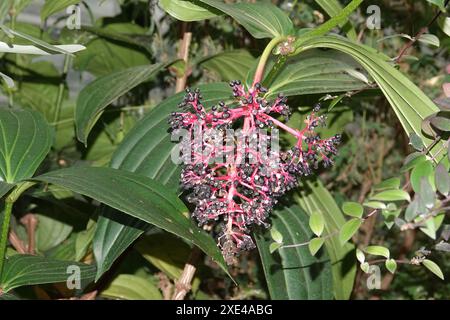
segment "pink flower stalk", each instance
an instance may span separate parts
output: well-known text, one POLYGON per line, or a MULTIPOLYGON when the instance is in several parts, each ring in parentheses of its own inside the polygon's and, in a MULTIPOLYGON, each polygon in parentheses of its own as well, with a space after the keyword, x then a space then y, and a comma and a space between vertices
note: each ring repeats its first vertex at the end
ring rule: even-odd
POLYGON ((224 225, 217 241, 228 264, 234 263, 236 254, 243 250, 249 250, 255 247, 253 240, 248 234, 252 225, 268 226, 266 221, 278 198, 297 185, 299 177, 311 175, 313 169, 317 169, 321 160, 326 168, 333 163, 329 156, 337 153, 336 146, 340 140, 340 136, 336 135, 328 139, 321 139, 315 132, 315 128, 325 124, 325 116, 316 116, 321 106, 317 104, 313 111, 305 120, 305 127, 301 130, 293 129, 272 116, 278 114, 288 118, 290 113, 286 97, 280 94, 272 103, 263 98, 267 90, 258 83, 246 91, 240 81, 230 81, 235 101, 231 106, 221 102, 206 112, 200 91, 187 89, 184 99, 178 106, 185 111, 172 113, 169 122, 173 130, 185 129, 188 133, 188 139, 184 139, 182 143, 186 147, 190 147, 182 155, 184 163, 181 175, 181 183, 184 189, 193 191, 186 197, 188 201, 196 206, 193 215, 201 226, 218 221, 224 225), (270 146, 264 151, 259 148, 252 148, 249 142, 257 137, 260 141, 271 142, 271 137, 259 130, 267 128, 274 131, 277 127, 296 137, 297 142, 290 150, 283 152, 270 146), (214 143, 212 132, 224 132, 239 125, 243 127, 241 134, 245 139, 225 138, 225 143, 214 143), (227 155, 227 161, 217 159, 227 155), (201 128, 200 138, 196 128, 201 128))

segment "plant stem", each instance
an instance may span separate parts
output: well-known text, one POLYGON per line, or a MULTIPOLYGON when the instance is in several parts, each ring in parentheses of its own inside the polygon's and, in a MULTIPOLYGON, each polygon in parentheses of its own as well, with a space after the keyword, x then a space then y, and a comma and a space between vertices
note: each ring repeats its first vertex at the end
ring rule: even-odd
POLYGON ((279 36, 274 38, 268 43, 268 44, 264 50, 259 61, 254 77, 253 86, 257 83, 261 82, 262 78, 264 74, 265 67, 272 51, 279 43, 287 40, 288 38, 285 36, 279 36))
POLYGON ((56 104, 56 108, 53 119, 53 125, 55 125, 55 130, 57 126, 61 111, 64 92, 65 86, 65 82, 68 71, 71 61, 71 56, 67 55, 66 55, 64 59, 64 64, 63 69, 62 80, 59 86, 59 89, 56 104))
POLYGON ((5 259, 7 245, 8 239, 8 235, 10 222, 12 211, 13 203, 12 201, 7 199, 5 203, 4 215, 1 229, 0 248, 0 281, 1 281, 3 274, 4 261, 5 259))

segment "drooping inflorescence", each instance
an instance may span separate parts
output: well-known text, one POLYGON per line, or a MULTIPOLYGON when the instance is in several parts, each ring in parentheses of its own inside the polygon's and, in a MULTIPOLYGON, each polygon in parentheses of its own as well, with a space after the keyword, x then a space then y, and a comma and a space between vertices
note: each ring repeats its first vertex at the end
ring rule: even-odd
POLYGON ((316 105, 311 114, 306 117, 304 129, 293 129, 271 115, 282 115, 287 120, 290 114, 286 98, 281 94, 271 102, 263 98, 267 90, 258 83, 247 91, 240 81, 231 81, 230 85, 233 93, 234 101, 228 104, 220 102, 207 111, 202 103, 201 91, 187 89, 185 97, 179 106, 182 110, 171 114, 169 123, 173 131, 185 130, 185 135, 181 142, 181 158, 183 162, 181 182, 183 188, 190 191, 186 199, 196 206, 192 216, 202 225, 220 223, 222 228, 218 241, 227 263, 233 263, 236 254, 240 251, 254 248, 254 243, 248 233, 252 225, 268 226, 266 221, 278 198, 297 185, 300 177, 310 175, 320 162, 326 167, 332 164, 331 156, 337 153, 336 146, 340 140, 339 134, 327 139, 322 139, 314 132, 317 127, 325 124, 325 115, 317 116, 320 106, 316 105), (280 151, 275 133, 279 128, 295 136, 297 143, 288 151, 280 151), (236 134, 232 129, 241 128, 236 134))

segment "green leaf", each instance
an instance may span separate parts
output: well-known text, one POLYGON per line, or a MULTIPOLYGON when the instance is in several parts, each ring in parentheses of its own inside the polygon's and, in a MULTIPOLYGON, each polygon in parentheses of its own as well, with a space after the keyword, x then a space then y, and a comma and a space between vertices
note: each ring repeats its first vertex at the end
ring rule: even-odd
POLYGON ((370 267, 368 262, 363 262, 365 263, 361 263, 360 266, 361 270, 365 273, 368 273, 369 271, 369 267, 370 267))
MULTIPOLYGON (((331 264, 327 256, 323 254, 318 257, 312 256, 306 246, 302 246, 291 248, 281 248, 272 254, 269 248, 272 242, 271 238, 268 233, 255 232, 255 237, 262 263, 267 284, 271 299, 277 300, 282 299, 330 299, 332 296, 332 287, 331 264)), ((294 244, 307 242, 310 238, 312 234, 308 227, 308 217, 299 206, 294 204, 275 211, 272 217, 272 225, 282 233, 285 244, 294 244)))
POLYGON ((313 238, 309 243, 308 247, 311 254, 311 255, 315 256, 316 254, 320 249, 323 245, 324 243, 324 239, 322 238, 313 238))
POLYGON ((395 189, 399 189, 400 185, 400 178, 396 177, 394 177, 383 181, 380 183, 374 186, 375 191, 376 190, 395 189))
POLYGON ((437 190, 443 195, 446 196, 449 194, 450 188, 450 177, 448 171, 444 165, 442 164, 438 164, 436 168, 435 175, 435 182, 437 190))
POLYGON ((77 129, 77 138, 86 145, 89 133, 102 114, 105 108, 121 96, 140 84, 148 80, 167 65, 159 63, 155 65, 134 67, 103 76, 88 84, 80 93, 78 97, 75 113, 75 121, 77 129))
POLYGON ((283 36, 290 35, 293 31, 293 26, 292 22, 284 12, 276 6, 268 2, 250 3, 241 3, 227 4, 220 0, 199 0, 199 1, 217 9, 232 17, 248 31, 253 37, 258 39, 263 38, 274 38, 278 36, 283 36))
POLYGON ((60 46, 52 45, 47 42, 40 39, 34 37, 28 34, 15 30, 11 29, 4 25, 0 25, 0 29, 7 33, 12 35, 26 40, 38 46, 38 48, 31 46, 13 46, 11 52, 20 53, 20 49, 24 49, 24 53, 37 54, 54 54, 61 53, 71 55, 75 52, 86 49, 85 47, 80 45, 66 45, 60 46), (45 49, 44 51, 39 48, 45 49), (19 50, 13 50, 17 48, 19 50))
POLYGON ((119 274, 100 294, 101 296, 114 299, 129 300, 162 300, 163 298, 161 293, 157 287, 148 279, 129 274, 119 274))
POLYGON ((416 152, 409 155, 405 158, 404 163, 400 171, 402 172, 406 172, 423 162, 427 161, 427 160, 426 156, 421 153, 417 152, 416 152))
POLYGON ((129 68, 152 64, 150 54, 152 41, 145 28, 133 23, 112 23, 102 27, 91 27, 83 26, 82 30, 84 30, 97 36, 87 43, 87 49, 76 55, 74 62, 74 68, 80 71, 87 71, 98 77, 129 68))
POLYGON ((430 121, 432 126, 441 131, 446 132, 450 131, 450 120, 449 118, 445 118, 441 116, 436 116, 432 118, 431 119, 430 121))
POLYGON ((2 197, 6 194, 12 189, 13 189, 15 185, 14 184, 10 184, 0 181, 0 198, 2 197))
POLYGON ((359 249, 356 249, 356 255, 357 259, 361 264, 365 262, 365 256, 363 251, 359 249))
POLYGON ((428 259, 426 259, 422 262, 425 267, 441 279, 444 280, 444 276, 441 269, 440 268, 436 263, 428 259))
POLYGON ((389 259, 385 261, 385 265, 389 272, 393 274, 394 274, 397 268, 397 262, 393 259, 389 259))
POLYGON ((365 206, 374 209, 386 209, 386 204, 382 203, 383 202, 373 201, 369 201, 362 204, 365 206))
POLYGON ((276 229, 277 228, 271 227, 270 232, 270 236, 271 234, 272 240, 274 240, 276 242, 281 244, 283 242, 283 238, 282 234, 276 229))
POLYGON ((369 246, 365 248, 365 252, 372 255, 382 256, 388 259, 390 258, 390 253, 388 248, 381 246, 369 246))
MULTIPOLYGON (((267 76, 275 65, 276 58, 272 57, 266 67, 266 77, 263 84, 269 88, 268 97, 276 97, 278 93, 282 93, 286 96, 309 94, 344 92, 358 90, 369 87, 366 83, 352 76, 349 71, 359 68, 357 64, 342 53, 329 51, 313 50, 309 52, 287 59, 285 63, 279 68, 276 74, 272 79, 268 79, 267 76)), ((248 80, 254 76, 254 69, 247 77, 247 83, 252 82, 248 80)))
MULTIPOLYGON (((316 3, 322 7, 325 12, 331 17, 333 17, 337 15, 341 12, 343 8, 339 2, 340 1, 334 0, 315 0, 316 3)), ((357 39, 357 35, 355 30, 350 21, 345 21, 339 24, 341 28, 343 28, 346 33, 348 38, 354 41, 358 40, 357 39)))
POLYGON ((362 220, 357 218, 353 218, 345 223, 339 233, 339 238, 342 245, 349 241, 352 237, 358 230, 362 223, 362 220))
POLYGON ((420 185, 419 187, 418 194, 422 203, 425 207, 429 209, 433 208, 434 205, 436 200, 436 194, 427 177, 422 177, 420 181, 420 185))
POLYGON ((238 80, 243 80, 247 74, 249 69, 255 62, 255 58, 246 50, 230 50, 206 58, 199 62, 201 66, 210 71, 217 73, 223 81, 238 80))
POLYGON ((406 191, 402 190, 387 190, 376 194, 370 198, 373 200, 386 201, 396 201, 405 200, 410 201, 410 196, 406 191))
POLYGON ((416 134, 417 133, 412 132, 409 137, 410 139, 410 144, 415 150, 419 151, 423 151, 424 147, 424 145, 421 137, 416 134))
POLYGON ((425 0, 431 4, 432 4, 436 6, 443 12, 445 12, 446 11, 445 6, 445 0, 425 0))
POLYGON ((269 252, 272 254, 281 247, 282 247, 282 243, 274 242, 269 245, 269 252))
POLYGON ((324 35, 330 31, 335 27, 344 23, 348 21, 349 15, 359 7, 363 0, 353 0, 336 15, 332 18, 321 25, 315 28, 301 36, 300 36, 298 41, 305 41, 306 39, 310 39, 315 37, 324 35))
POLYGON ((416 198, 412 201, 411 201, 405 211, 405 220, 407 221, 411 221, 419 214, 418 209, 419 211, 419 205, 418 198, 416 198))
MULTIPOLYGON (((133 128, 126 136, 112 157, 111 167, 138 173, 138 174, 152 178, 174 190, 178 189, 180 173, 180 168, 171 161, 171 152, 175 145, 167 132, 167 119, 170 113, 178 109, 177 105, 183 98, 184 93, 179 93, 168 98, 160 103, 139 122, 133 128)), ((134 242, 147 227, 139 220, 125 215, 110 208, 103 207, 99 217, 93 245, 98 268, 97 280, 112 264, 129 245, 134 242)), ((231 93, 227 83, 216 83, 200 86, 203 97, 203 104, 208 107, 222 100, 226 101, 230 99, 231 93)))
POLYGON ((357 218, 361 218, 363 214, 364 208, 359 203, 353 202, 345 202, 342 207, 342 211, 346 214, 357 218))
POLYGON ((424 34, 419 37, 418 41, 423 43, 437 47, 441 46, 440 45, 440 41, 438 37, 432 34, 424 34))
POLYGON ((325 224, 324 219, 322 215, 319 211, 314 211, 316 212, 312 212, 309 219, 309 225, 311 229, 316 236, 320 237, 324 229, 325 224))
POLYGON ((179 20, 184 21, 198 21, 207 19, 212 18, 220 14, 218 11, 196 0, 186 1, 188 0, 159 0, 159 4, 163 10, 173 17, 179 20))
POLYGON ((53 141, 53 131, 39 112, 28 110, 12 110, 0 109, 0 181, 8 183, 14 183, 31 177, 35 172, 49 151, 53 141))
MULTIPOLYGON (((356 263, 353 244, 347 243, 342 245, 339 240, 338 235, 328 237, 325 241, 325 245, 327 253, 330 258, 332 264, 333 284, 334 298, 340 300, 349 299, 351 294, 356 273, 356 263)), ((319 180, 304 182, 299 189, 301 193, 297 200, 303 209, 309 213, 316 211, 322 212, 325 222, 325 230, 327 235, 335 234, 337 230, 340 230, 345 223, 345 219, 340 209, 327 189, 322 184, 319 180)))
POLYGON ((44 252, 58 245, 66 239, 70 235, 73 230, 73 228, 70 224, 57 220, 58 216, 50 216, 39 214, 38 213, 37 218, 39 222, 36 229, 36 245, 39 251, 40 252, 44 252))
POLYGON ((149 178, 130 172, 109 168, 81 167, 73 167, 55 171, 36 177, 35 180, 62 186, 78 193, 85 195, 136 218, 166 230, 195 244, 214 260, 227 272, 224 260, 212 237, 200 229, 189 219, 183 216, 188 210, 175 193, 161 184, 149 178))
POLYGON ((82 231, 77 234, 76 233, 75 246, 75 260, 78 261, 82 260, 88 251, 93 239, 96 228, 96 223, 92 220, 90 220, 87 225, 85 230, 82 231))
POLYGON ((44 20, 55 13, 60 12, 58 11, 66 10, 69 6, 77 4, 81 2, 81 0, 46 0, 44 5, 41 10, 40 17, 41 15, 41 20, 44 20))
POLYGON ((448 36, 450 36, 450 17, 440 17, 439 21, 439 25, 444 33, 448 36))
MULTIPOLYGON (((425 145, 429 145, 433 142, 430 138, 423 135, 421 128, 422 121, 428 116, 437 112, 438 108, 413 82, 387 62, 389 58, 381 54, 372 48, 351 41, 345 38, 337 36, 322 36, 303 39, 295 43, 297 53, 316 48, 331 48, 345 53, 349 55, 359 63, 369 74, 373 78, 388 100, 401 123, 406 133, 414 132, 421 137, 425 145)), ((443 143, 439 143, 430 151, 434 155, 440 148, 443 143)), ((439 161, 442 156, 441 154, 437 160, 439 161)))
POLYGON ((427 180, 431 180, 433 177, 434 169, 432 164, 431 161, 426 161, 421 163, 420 163, 416 166, 414 168, 411 173, 410 178, 412 187, 415 192, 419 192, 420 188, 420 182, 423 177, 427 179, 427 180))
POLYGON ((0 76, 6 85, 8 89, 11 89, 15 88, 15 84, 13 79, 7 75, 1 72, 0 71, 0 76))
POLYGON ((91 282, 95 276, 95 266, 83 264, 71 261, 62 261, 54 260, 39 256, 21 255, 15 255, 6 259, 2 278, 0 281, 3 291, 7 292, 15 288, 27 285, 66 282, 73 273, 72 267, 79 267, 80 273, 80 280, 82 280, 82 286, 91 282))

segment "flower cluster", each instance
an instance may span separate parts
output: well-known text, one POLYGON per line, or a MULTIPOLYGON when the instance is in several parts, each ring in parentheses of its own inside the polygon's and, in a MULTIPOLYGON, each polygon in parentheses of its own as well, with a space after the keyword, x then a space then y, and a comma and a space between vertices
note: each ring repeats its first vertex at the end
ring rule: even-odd
POLYGON ((240 251, 254 248, 254 244, 249 234, 249 227, 253 225, 269 226, 266 221, 279 197, 297 185, 300 177, 310 175, 321 161, 326 167, 332 164, 331 156, 337 153, 336 147, 340 139, 339 135, 323 140, 314 132, 317 127, 325 124, 325 115, 318 116, 319 105, 306 117, 304 128, 300 130, 294 129, 272 116, 281 115, 287 120, 290 114, 286 97, 280 94, 274 101, 267 101, 264 97, 267 90, 258 83, 246 91, 240 81, 231 81, 230 85, 234 96, 234 101, 228 105, 222 101, 208 111, 202 103, 202 95, 200 91, 187 89, 185 97, 179 106, 182 110, 171 114, 169 123, 173 131, 185 130, 187 134, 181 143, 183 166, 181 176, 181 183, 184 189, 191 191, 186 200, 195 205, 194 215, 200 226, 217 222, 223 225, 218 241, 225 259, 230 264, 234 262, 236 254, 240 251), (274 144, 273 132, 282 129, 295 137, 297 142, 292 148, 286 151, 280 151, 274 144), (239 139, 226 134, 228 130, 236 128, 237 125, 241 128, 239 139), (262 141, 266 148, 261 148, 262 141))

